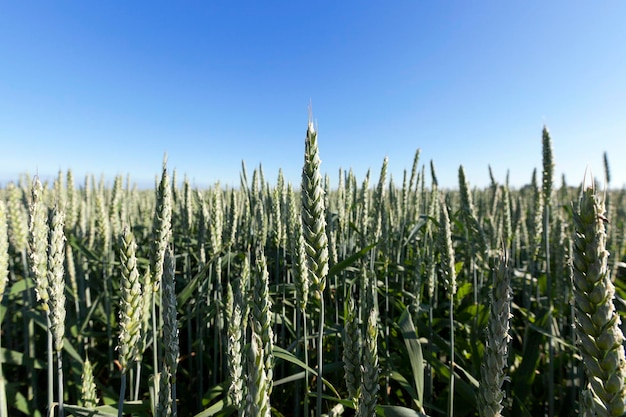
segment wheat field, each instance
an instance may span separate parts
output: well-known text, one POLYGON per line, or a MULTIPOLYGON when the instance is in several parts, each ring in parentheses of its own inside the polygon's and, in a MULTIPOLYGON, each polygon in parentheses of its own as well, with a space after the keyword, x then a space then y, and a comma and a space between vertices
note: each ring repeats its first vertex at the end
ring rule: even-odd
POLYGON ((377 177, 356 178, 351 171, 339 171, 335 188, 321 165, 324 149, 311 122, 305 134, 302 182, 291 185, 279 171, 275 181, 267 180, 261 165, 250 172, 242 165, 240 186, 195 189, 164 162, 152 190, 137 189, 130 178, 116 177, 111 185, 90 175, 79 180, 68 170, 48 184, 26 174, 0 188, 0 316, 1 330, 0 416, 295 416, 615 416, 624 415, 626 364, 621 324, 626 298, 626 190, 612 189, 606 153, 603 183, 569 184, 555 177, 551 141, 547 128, 537 138, 537 154, 543 170, 528 172, 529 184, 517 189, 492 176, 489 188, 474 189, 461 166, 456 189, 439 189, 434 162, 423 163, 417 150, 412 168, 400 179, 388 177, 386 158, 377 177))

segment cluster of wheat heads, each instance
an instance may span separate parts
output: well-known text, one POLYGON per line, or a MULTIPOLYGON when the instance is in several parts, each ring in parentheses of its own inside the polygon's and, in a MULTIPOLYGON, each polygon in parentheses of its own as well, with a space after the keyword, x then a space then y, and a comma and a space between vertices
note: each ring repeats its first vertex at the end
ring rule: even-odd
MULTIPOLYGON (((433 162, 420 165, 419 152, 399 183, 388 172, 386 158, 377 179, 340 170, 336 187, 322 169, 323 145, 312 122, 305 135, 302 183, 290 185, 280 172, 272 185, 259 165, 250 176, 243 164, 240 186, 199 189, 164 165, 151 190, 138 189, 128 178, 116 177, 112 183, 89 176, 78 186, 70 170, 47 183, 26 175, 0 189, 0 279, 1 309, 0 416, 42 415, 111 416, 341 415, 446 416, 622 415, 624 408, 624 351, 620 317, 624 312, 626 227, 625 190, 582 189, 554 183, 554 163, 548 130, 542 133, 543 171, 529 175, 529 185, 515 190, 492 176, 489 188, 474 189, 460 166, 458 190, 441 189, 433 162)), ((611 179, 605 154, 605 182, 611 179)))

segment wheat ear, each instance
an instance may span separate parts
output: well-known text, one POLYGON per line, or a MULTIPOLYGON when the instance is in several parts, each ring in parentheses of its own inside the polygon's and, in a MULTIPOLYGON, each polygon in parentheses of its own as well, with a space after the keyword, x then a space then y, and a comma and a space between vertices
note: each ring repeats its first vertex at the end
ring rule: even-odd
POLYGON ((589 383, 588 390, 592 397, 592 411, 599 416, 615 416, 624 414, 626 393, 624 381, 626 377, 626 362, 623 344, 624 337, 620 327, 620 319, 614 305, 615 289, 610 277, 607 264, 608 252, 605 247, 606 241, 604 206, 592 188, 588 188, 582 192, 578 210, 574 214, 576 233, 574 239, 573 274, 575 303, 576 330, 578 337, 578 344, 589 383))
POLYGON ((500 257, 497 269, 493 274, 493 286, 490 294, 491 304, 483 362, 481 366, 481 376, 478 395, 479 415, 483 417, 499 417, 503 408, 502 403, 504 396, 502 385, 506 377, 506 369, 508 353, 509 333, 511 313, 511 300, 510 273, 506 252, 500 257))

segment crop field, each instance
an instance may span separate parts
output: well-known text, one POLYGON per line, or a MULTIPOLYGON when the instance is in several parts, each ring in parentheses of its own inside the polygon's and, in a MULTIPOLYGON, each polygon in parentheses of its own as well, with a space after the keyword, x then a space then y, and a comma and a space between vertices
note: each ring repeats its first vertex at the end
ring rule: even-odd
POLYGON ((336 188, 319 164, 324 149, 311 122, 305 134, 302 182, 288 184, 280 173, 270 182, 260 166, 250 171, 242 165, 240 186, 197 189, 164 163, 152 190, 137 189, 130 178, 116 177, 112 183, 90 176, 77 180, 69 170, 48 183, 25 174, 0 188, 0 416, 283 416, 287 417, 352 416, 619 416, 625 414, 626 362, 620 316, 626 311, 626 190, 611 189, 608 154, 605 159, 603 184, 569 184, 555 177, 551 141, 547 128, 537 138, 537 160, 543 171, 528 171, 529 184, 516 190, 492 175, 489 188, 474 189, 460 166, 456 189, 439 189, 434 162, 423 163, 417 150, 413 165, 400 179, 388 177, 386 158, 380 170, 357 179, 351 171, 340 171, 336 188))

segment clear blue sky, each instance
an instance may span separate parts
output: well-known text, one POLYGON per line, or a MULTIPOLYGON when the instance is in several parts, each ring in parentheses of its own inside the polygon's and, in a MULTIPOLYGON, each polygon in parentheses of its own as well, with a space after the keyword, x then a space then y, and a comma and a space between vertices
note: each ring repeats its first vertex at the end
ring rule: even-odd
POLYGON ((533 168, 541 169, 541 128, 546 123, 552 135, 558 185, 563 172, 571 186, 580 183, 588 166, 597 177, 603 177, 602 154, 608 151, 613 187, 626 186, 626 1, 616 1, 312 1, 242 2, 210 1, 13 1, 0 4, 0 184, 24 172, 46 176, 71 168, 79 179, 87 173, 108 177, 129 173, 136 182, 151 185, 166 152, 170 166, 200 187, 215 183, 238 185, 241 161, 245 160, 249 172, 261 162, 267 179, 274 183, 280 167, 290 182, 299 186, 309 100, 318 126, 322 168, 336 184, 339 169, 352 167, 360 182, 370 167, 374 183, 385 155, 396 184, 401 183, 403 169, 410 170, 415 150, 421 147, 423 164, 434 160, 440 185, 456 188, 458 167, 463 164, 472 187, 489 184, 488 164, 502 183, 508 168, 513 187, 529 183, 533 168))

